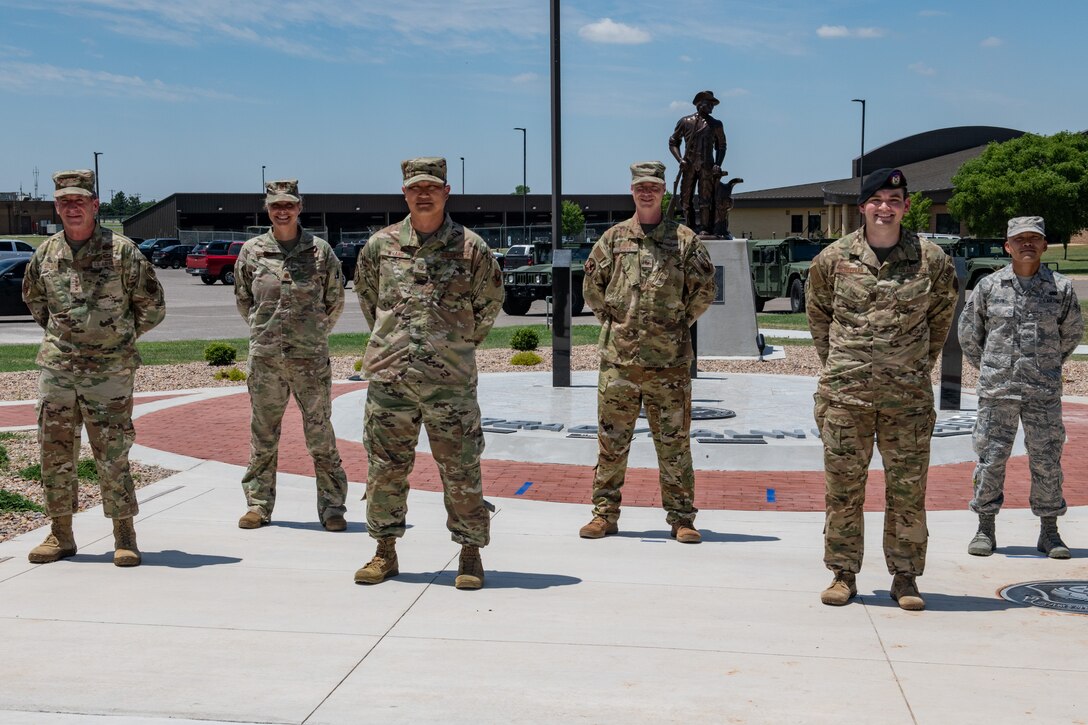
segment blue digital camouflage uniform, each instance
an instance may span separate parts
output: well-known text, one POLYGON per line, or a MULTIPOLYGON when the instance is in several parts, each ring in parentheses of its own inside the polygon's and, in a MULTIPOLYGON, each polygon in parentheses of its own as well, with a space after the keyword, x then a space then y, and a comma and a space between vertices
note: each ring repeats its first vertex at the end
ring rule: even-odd
POLYGON ((269 520, 275 504, 278 451, 282 419, 289 398, 293 395, 301 413, 307 448, 313 460, 316 475, 318 516, 321 521, 344 515, 347 484, 331 421, 331 372, 327 339, 342 311, 344 302, 341 266, 328 243, 303 230, 296 245, 288 251, 278 243, 271 230, 244 243, 235 266, 235 291, 237 307, 251 329, 247 382, 251 403, 251 457, 242 482, 249 510, 269 520))
POLYGON ((883 265, 877 259, 861 228, 830 245, 813 260, 806 290, 806 309, 813 340, 823 366, 815 396, 815 417, 823 441, 826 485, 825 563, 830 570, 858 573, 862 565, 865 485, 875 437, 884 462, 886 497, 883 544, 889 573, 920 576, 924 569, 927 538, 925 499, 931 435, 935 418, 930 376, 951 326, 957 294, 953 262, 938 246, 904 230, 883 265))
POLYGON ((447 216, 442 226, 422 243, 409 217, 372 235, 360 254, 355 283, 362 311, 372 332, 364 356, 363 371, 370 382, 365 409, 364 442, 368 454, 367 521, 370 535, 376 539, 404 535, 409 475, 413 467, 420 426, 425 424, 431 450, 442 478, 450 537, 458 544, 484 546, 489 542, 489 518, 483 499, 480 460, 484 442, 477 396, 476 348, 487 336, 504 300, 501 271, 485 241, 447 216))
POLYGON ((160 323, 166 313, 163 293, 151 266, 132 240, 97 225, 90 239, 74 252, 62 232, 49 237, 36 250, 27 268, 23 282, 23 297, 36 321, 46 331, 36 360, 40 370, 38 417, 42 476, 48 515, 52 518, 70 515, 78 510, 76 464, 78 459, 80 426, 85 426, 98 471, 105 516, 112 519, 125 519, 139 512, 129 468, 128 453, 136 437, 132 421, 134 375, 141 361, 135 345, 136 339, 160 323))
POLYGON ((691 397, 690 364, 693 358, 690 327, 715 299, 714 268, 705 247, 692 230, 672 220, 663 220, 647 236, 636 216, 605 231, 586 260, 583 296, 602 324, 599 341, 601 359, 598 389, 598 434, 599 454, 593 484, 594 515, 614 524, 620 515, 621 494, 633 432, 643 403, 657 450, 662 500, 669 524, 692 525, 697 511, 694 505, 694 475, 690 445, 691 397))
POLYGON ((974 474, 974 496, 969 508, 979 514, 997 514, 1002 506, 1006 466, 1020 420, 1023 425, 1031 475, 1030 506, 1036 517, 1062 516, 1067 510, 1062 491, 1063 477, 1060 463, 1065 437, 1061 406, 1062 382, 1061 367, 1079 343, 1085 327, 1077 297, 1069 278, 1041 266, 1026 289, 1010 265, 979 281, 964 309, 958 327, 961 345, 968 362, 980 370, 977 392, 979 399, 974 445, 979 460, 974 474))

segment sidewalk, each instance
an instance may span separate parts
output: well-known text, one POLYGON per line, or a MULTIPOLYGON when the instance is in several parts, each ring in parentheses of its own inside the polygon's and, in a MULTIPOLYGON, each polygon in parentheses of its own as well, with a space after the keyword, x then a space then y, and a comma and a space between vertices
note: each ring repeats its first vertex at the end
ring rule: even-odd
MULTIPOLYGON (((440 493, 433 492, 434 460, 420 453, 409 501, 409 530, 398 546, 401 575, 373 588, 353 585, 352 573, 369 559, 375 546, 365 531, 361 484, 350 484, 347 533, 327 533, 317 525, 312 471, 282 473, 273 525, 249 532, 235 527, 244 506, 239 484, 248 447, 244 388, 138 397, 134 459, 176 467, 180 473, 141 490, 137 528, 145 565, 132 570, 112 567, 110 524, 97 508, 75 517, 79 555, 51 565, 28 565, 25 554, 43 538, 39 530, 0 545, 0 722, 59 725, 105 722, 129 725, 198 722, 297 723, 705 723, 863 722, 904 723, 1078 722, 1088 719, 1088 709, 1076 693, 1088 674, 1084 633, 1088 617, 1008 603, 995 593, 1008 584, 1051 579, 1088 579, 1087 404, 1068 401, 1066 475, 1072 509, 1060 522, 1075 559, 1053 562, 1034 552, 1037 522, 1026 509, 1024 457, 1010 463, 1008 503, 998 522, 999 553, 986 559, 965 554, 975 519, 962 505, 970 464, 935 466, 930 487, 939 504, 930 515, 929 563, 921 584, 928 611, 902 612, 886 594, 890 581, 880 557, 881 514, 867 514, 867 564, 858 579, 860 598, 842 609, 820 605, 818 594, 831 578, 822 565, 822 477, 808 472, 699 472, 701 546, 673 542, 652 494, 657 471, 641 469, 628 478, 620 535, 597 541, 580 540, 576 529, 588 519, 586 466, 487 461, 484 492, 495 505, 491 545, 482 552, 488 585, 477 593, 454 590, 458 547, 449 540, 440 493), (788 505, 765 501, 766 481, 775 480, 788 505), (193 458, 198 443, 224 461, 193 458)), ((280 460, 285 469, 307 467, 296 409, 290 405, 280 460)), ((340 438, 352 482, 366 478, 360 443, 340 438)), ((0 427, 23 414, 17 405, 0 406, 0 427)), ((337 384, 337 396, 359 395, 363 385, 337 384)))

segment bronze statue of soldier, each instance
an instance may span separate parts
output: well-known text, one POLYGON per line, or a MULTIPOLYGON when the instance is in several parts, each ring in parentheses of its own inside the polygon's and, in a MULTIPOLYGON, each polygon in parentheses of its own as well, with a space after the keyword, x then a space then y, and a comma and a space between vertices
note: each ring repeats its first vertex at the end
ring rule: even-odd
MULTIPOLYGON (((721 168, 726 154, 727 143, 722 122, 711 115, 714 106, 719 104, 712 91, 706 90, 697 93, 693 100, 697 112, 679 119, 669 142, 669 150, 680 165, 680 206, 686 225, 703 235, 711 235, 722 228, 715 224, 716 189, 722 176, 726 174, 721 168), (698 211, 694 203, 696 188, 698 186, 698 211), (681 155, 681 141, 685 147, 681 155)), ((740 183, 739 179, 728 186, 731 193, 732 184, 740 183)))

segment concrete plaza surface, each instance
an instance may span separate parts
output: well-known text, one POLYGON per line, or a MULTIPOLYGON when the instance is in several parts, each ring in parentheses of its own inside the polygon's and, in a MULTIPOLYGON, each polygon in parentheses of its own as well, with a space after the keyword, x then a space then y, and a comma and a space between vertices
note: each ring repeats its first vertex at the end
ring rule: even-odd
MULTIPOLYGON (((398 544, 401 575, 377 586, 355 586, 351 575, 373 555, 359 483, 350 484, 347 533, 327 533, 317 524, 313 478, 283 472, 271 527, 240 530, 242 465, 198 458, 176 441, 181 417, 196 418, 211 440, 248 439, 232 415, 249 420, 240 390, 208 390, 138 398, 134 458, 181 471, 139 491, 138 533, 145 564, 132 570, 113 567, 110 525, 98 507, 75 516, 78 555, 50 565, 30 565, 25 555, 43 536, 42 529, 0 544, 0 724, 239 722, 258 723, 810 723, 854 721, 888 723, 1088 722, 1080 686, 1088 675, 1088 617, 1008 603, 996 594, 1006 585, 1037 580, 1088 579, 1088 504, 1078 483, 1060 527, 1075 558, 1052 562, 1034 551, 1038 522, 1025 508, 1023 456, 1010 463, 1010 500, 998 521, 999 553, 984 559, 965 554, 976 520, 957 499, 930 513, 929 564, 920 584, 928 610, 905 613, 887 595, 890 580, 880 554, 881 514, 867 513, 867 564, 859 577, 859 598, 844 608, 825 607, 817 596, 831 578, 822 565, 822 512, 814 497, 806 509, 704 506, 697 519, 705 542, 689 546, 670 540, 662 511, 651 503, 625 507, 619 535, 592 542, 576 537, 590 510, 558 489, 535 485, 524 492, 485 484, 494 512, 491 545, 482 551, 487 586, 476 592, 454 590, 458 548, 449 538, 440 494, 412 484, 406 536, 398 544)), ((1085 416, 1070 415, 1066 470, 1083 470, 1085 416)), ((576 487, 586 489, 585 467, 531 462, 536 480, 576 475, 576 487)), ((280 465, 303 456, 297 423, 286 419, 280 465)), ((338 385, 340 403, 357 409, 359 385, 338 385)), ((522 409, 498 379, 494 389, 514 412, 522 409)), ((744 472, 698 472, 700 483, 712 475, 743 478, 744 472)), ((633 489, 654 479, 652 470, 628 482, 633 489)), ((759 447, 790 465, 782 447, 759 447)), ((346 464, 359 455, 341 438, 346 464)), ((422 447, 419 468, 434 466, 422 447)), ((967 470, 963 463, 934 467, 967 470)))

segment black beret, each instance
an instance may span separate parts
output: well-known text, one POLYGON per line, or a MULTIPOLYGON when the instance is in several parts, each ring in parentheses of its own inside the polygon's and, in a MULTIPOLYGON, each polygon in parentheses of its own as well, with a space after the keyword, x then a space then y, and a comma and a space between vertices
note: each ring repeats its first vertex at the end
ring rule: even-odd
POLYGON ((857 204, 862 205, 880 189, 903 189, 905 196, 907 192, 907 181, 903 172, 897 169, 882 168, 872 172, 864 178, 857 204))

